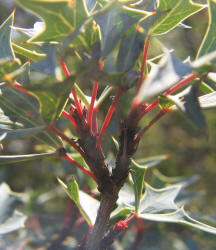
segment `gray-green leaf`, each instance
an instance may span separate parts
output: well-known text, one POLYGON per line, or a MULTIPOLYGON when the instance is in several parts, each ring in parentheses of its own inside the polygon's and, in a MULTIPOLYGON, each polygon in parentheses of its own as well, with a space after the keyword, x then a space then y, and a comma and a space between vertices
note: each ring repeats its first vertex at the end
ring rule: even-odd
POLYGON ((97 211, 99 207, 99 201, 98 201, 87 194, 79 190, 79 187, 75 179, 74 178, 66 184, 62 181, 59 178, 58 180, 61 185, 70 198, 73 200, 88 224, 90 225, 94 225, 96 219, 97 213, 97 211))
MULTIPOLYGON (((197 57, 200 57, 205 55, 210 52, 214 51, 216 48, 216 14, 215 16, 216 10, 216 2, 211 0, 208 0, 208 4, 209 8, 208 7, 209 15, 209 22, 207 31, 204 37, 201 45, 198 52, 197 57)), ((214 59, 213 63, 216 63, 216 59, 214 59)))
POLYGON ((0 27, 0 59, 9 58, 7 59, 14 60, 15 58, 14 53, 12 49, 11 42, 11 28, 13 25, 14 15, 14 11, 5 21, 0 27))
POLYGON ((175 212, 163 214, 155 214, 141 213, 138 218, 142 218, 147 220, 163 222, 176 223, 181 224, 197 229, 204 231, 209 233, 216 234, 216 228, 200 222, 192 218, 187 214, 183 208, 181 208, 175 211, 175 212))
POLYGON ((206 5, 202 5, 200 4, 194 3, 190 0, 160 0, 159 2, 159 6, 157 10, 159 13, 161 12, 160 16, 153 25, 149 33, 155 35, 160 35, 165 33, 176 27, 179 24, 188 17, 192 15, 206 7, 206 5))
POLYGON ((160 60, 159 65, 152 65, 152 67, 149 75, 145 81, 143 83, 138 95, 138 99, 141 101, 145 101, 162 93, 171 87, 176 83, 184 76, 192 72, 192 68, 189 64, 185 63, 182 63, 181 60, 176 57, 170 53, 166 52, 166 53, 162 59, 160 60))
POLYGON ((35 160, 46 158, 53 157, 57 155, 57 153, 58 152, 54 151, 53 152, 37 154, 18 155, 6 155, 0 156, 0 165, 5 165, 11 163, 22 162, 26 161, 35 160))
POLYGON ((159 189, 155 189, 146 183, 145 184, 145 193, 140 203, 139 213, 150 213, 150 214, 154 213, 158 213, 164 211, 171 210, 175 210, 178 208, 174 201, 179 193, 182 187, 179 185, 173 185, 165 188, 159 189))
POLYGON ((24 227, 24 223, 26 219, 26 216, 19 212, 15 210, 17 205, 17 202, 21 201, 21 195, 17 193, 11 191, 10 187, 5 183, 2 183, 0 186, 0 234, 3 234, 11 232, 21 228, 24 227))

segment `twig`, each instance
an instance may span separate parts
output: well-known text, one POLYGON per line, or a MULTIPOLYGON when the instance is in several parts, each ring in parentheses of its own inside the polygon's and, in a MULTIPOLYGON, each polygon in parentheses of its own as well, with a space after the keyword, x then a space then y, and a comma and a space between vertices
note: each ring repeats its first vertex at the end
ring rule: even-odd
POLYGON ((78 147, 74 141, 70 139, 60 131, 57 129, 52 125, 53 126, 49 126, 48 129, 49 130, 50 130, 59 136, 65 141, 69 143, 76 151, 80 153, 80 154, 85 160, 85 155, 84 153, 79 146, 78 147))
POLYGON ((124 91, 122 88, 118 88, 117 92, 111 105, 109 109, 102 125, 98 139, 98 145, 100 145, 102 140, 102 138, 104 134, 109 123, 114 111, 115 111, 116 106, 120 98, 120 97, 124 91))
POLYGON ((77 162, 71 157, 67 154, 63 157, 66 159, 66 160, 73 164, 80 169, 86 174, 93 179, 96 183, 98 182, 97 179, 93 173, 89 170, 81 165, 77 162))
POLYGON ((135 142, 139 142, 139 141, 146 131, 150 128, 162 117, 169 112, 166 112, 162 110, 162 111, 157 114, 143 129, 139 132, 135 139, 135 142))
POLYGON ((63 112, 62 110, 62 115, 63 115, 69 119, 77 131, 77 125, 74 119, 68 112, 64 110, 63 112))
POLYGON ((92 132, 92 122, 93 118, 94 106, 97 94, 98 86, 98 82, 94 82, 92 93, 91 101, 90 106, 88 110, 88 123, 90 131, 92 132))
POLYGON ((142 62, 140 74, 139 81, 138 79, 137 93, 139 92, 140 88, 145 77, 144 75, 144 71, 146 64, 148 51, 149 47, 150 40, 151 39, 147 38, 144 45, 144 49, 143 53, 142 62))

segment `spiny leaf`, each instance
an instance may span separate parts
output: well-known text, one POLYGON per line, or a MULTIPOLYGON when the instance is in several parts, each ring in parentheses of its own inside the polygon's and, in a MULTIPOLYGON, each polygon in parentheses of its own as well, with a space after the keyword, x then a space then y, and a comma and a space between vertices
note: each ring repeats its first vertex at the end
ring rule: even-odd
POLYGON ((14 43, 12 43, 12 46, 15 53, 20 54, 25 57, 33 61, 38 61, 44 58, 45 56, 46 58, 46 54, 37 53, 37 52, 29 50, 18 45, 14 43))
POLYGON ((87 12, 84 0, 76 0, 72 1, 68 0, 56 0, 52 1, 46 0, 16 0, 16 3, 20 5, 25 8, 27 8, 43 19, 45 23, 45 27, 43 31, 31 39, 31 41, 58 41, 65 37, 69 32, 74 31, 76 27, 83 23, 87 16, 87 12))
POLYGON ((181 185, 173 185, 166 188, 159 189, 155 189, 146 183, 145 184, 145 193, 140 203, 139 213, 145 214, 147 213, 152 214, 157 213, 168 210, 175 210, 178 208, 177 207, 174 201, 179 193, 181 189, 181 185))
POLYGON ((189 64, 183 63, 176 57, 170 53, 166 52, 166 53, 162 59, 160 60, 159 65, 152 65, 152 67, 150 73, 145 81, 144 81, 140 90, 137 98, 142 101, 145 100, 143 101, 149 100, 149 99, 162 93, 171 87, 176 83, 184 76, 191 72, 192 72, 192 68, 189 64))
MULTIPOLYGON (((208 7, 209 17, 209 21, 208 28, 204 37, 201 45, 198 52, 197 57, 200 57, 205 55, 210 52, 214 51, 216 48, 216 31, 215 33, 216 27, 216 14, 215 16, 216 10, 216 2, 211 0, 208 0, 208 4, 209 8, 208 7)), ((216 63, 216 59, 212 62, 215 63, 216 63)))
POLYGON ((36 160, 46 158, 53 157, 58 154, 57 153, 56 151, 53 152, 37 154, 18 155, 6 155, 0 156, 0 165, 4 165, 12 163, 28 161, 32 160, 36 160))
POLYGON ((204 114, 203 113, 200 106, 198 96, 198 85, 193 85, 189 87, 184 91, 174 96, 168 96, 167 98, 174 102, 177 106, 190 121, 197 127, 205 133, 207 133, 207 126, 204 114), (183 95, 182 97, 182 93, 186 93, 183 95))
POLYGON ((207 6, 195 3, 194 3, 190 0, 171 0, 173 1, 167 0, 160 0, 158 9, 157 10, 161 15, 157 19, 151 28, 149 32, 149 34, 154 35, 160 35, 165 33, 176 27, 176 26, 188 17, 192 15, 206 7, 207 6))
POLYGON ((136 30, 131 33, 123 37, 120 44, 119 52, 118 52, 116 68, 119 72, 127 71, 133 67, 140 53, 143 48, 144 41, 145 37, 145 35, 141 33, 137 30, 136 30))
POLYGON ((0 234, 5 234, 19 229, 23 227, 26 219, 25 215, 15 210, 18 202, 22 199, 21 195, 17 193, 11 191, 10 187, 5 183, 1 183, 0 188, 0 208, 1 206, 0 213, 0 234))
POLYGON ((4 138, 4 142, 8 140, 15 139, 23 138, 29 136, 35 135, 35 134, 39 133, 45 129, 45 126, 40 126, 42 127, 38 127, 23 129, 8 129, 0 128, 0 133, 5 133, 8 135, 4 138))
POLYGON ((142 218, 147 220, 163 222, 176 223, 184 225, 197 229, 204 231, 209 233, 216 234, 216 228, 200 222, 192 218, 187 214, 183 208, 181 208, 175 211, 175 212, 163 214, 157 214, 143 213, 139 214, 139 218, 142 218))
POLYGON ((58 178, 59 183, 61 184, 63 188, 71 199, 73 200, 88 224, 92 226, 94 223, 96 219, 97 214, 97 210, 99 207, 99 202, 90 196, 83 192, 79 190, 79 187, 75 179, 74 178, 66 184, 58 178))
POLYGON ((58 119, 61 114, 62 111, 67 103, 69 96, 70 93, 74 83, 74 78, 73 76, 71 77, 66 79, 62 82, 59 82, 43 86, 32 88, 31 93, 35 95, 38 99, 40 104, 40 113, 43 119, 46 124, 50 124, 54 122, 58 119))
POLYGON ((0 27, 0 59, 6 59, 4 58, 11 60, 11 61, 15 59, 15 57, 14 53, 12 49, 11 42, 11 28, 13 25, 14 16, 14 12, 13 12, 0 27))

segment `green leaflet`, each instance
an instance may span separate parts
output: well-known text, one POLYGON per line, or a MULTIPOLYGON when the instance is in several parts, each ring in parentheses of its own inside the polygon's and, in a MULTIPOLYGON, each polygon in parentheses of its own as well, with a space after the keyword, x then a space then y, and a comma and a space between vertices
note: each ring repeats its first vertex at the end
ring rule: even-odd
POLYGON ((0 156, 0 165, 5 165, 10 163, 23 162, 25 161, 36 160, 44 158, 53 157, 57 155, 57 153, 58 152, 54 151, 53 152, 37 154, 18 155, 8 155, 0 156))
POLYGON ((66 78, 63 82, 59 82, 48 85, 33 88, 31 91, 37 98, 39 100, 40 106, 40 112, 41 116, 46 124, 50 124, 58 120, 59 116, 60 116, 62 111, 67 103, 69 96, 70 93, 74 83, 74 77, 66 78))
POLYGON ((12 43, 13 50, 18 54, 20 54, 24 56, 33 61, 38 61, 44 58, 45 56, 46 58, 46 54, 36 53, 38 52, 32 51, 30 50, 22 47, 16 44, 12 43))
POLYGON ((0 27, 0 59, 5 59, 14 60, 15 58, 15 56, 11 46, 11 27, 13 26, 14 16, 14 11, 5 21, 0 27))
POLYGON ((0 208, 1 206, 0 215, 0 235, 1 235, 15 231, 25 226, 24 224, 27 218, 24 214, 21 213, 16 210, 17 204, 17 202, 22 200, 22 195, 11 191, 10 187, 5 183, 3 181, 0 186, 0 208))
POLYGON ((55 0, 51 1, 47 0, 15 0, 15 2, 25 8, 29 9, 38 16, 42 18, 45 23, 45 27, 43 31, 31 39, 31 41, 58 41, 65 37, 68 33, 74 31, 76 27, 77 27, 85 20, 87 16, 87 12, 84 0, 76 0, 72 1, 66 0, 55 0))
MULTIPOLYGON (((216 14, 215 16, 216 10, 216 2, 211 0, 208 0, 209 9, 208 7, 209 15, 209 21, 208 28, 205 35, 201 45, 197 54, 197 57, 200 57, 207 54, 208 53, 214 51, 216 48, 216 14)), ((216 59, 214 59, 213 63, 216 63, 216 59)))
POLYGON ((190 0, 160 0, 158 9, 156 11, 161 14, 156 20, 153 24, 149 31, 150 36, 151 35, 160 35, 165 33, 176 27, 179 24, 188 17, 205 8, 205 5, 194 3, 190 0))
POLYGON ((87 194, 79 190, 79 187, 75 179, 74 178, 71 180, 66 184, 58 178, 59 183, 60 183, 65 191, 68 195, 74 202, 78 208, 88 224, 92 226, 95 222, 97 214, 97 211, 99 207, 99 201, 98 201, 87 194))

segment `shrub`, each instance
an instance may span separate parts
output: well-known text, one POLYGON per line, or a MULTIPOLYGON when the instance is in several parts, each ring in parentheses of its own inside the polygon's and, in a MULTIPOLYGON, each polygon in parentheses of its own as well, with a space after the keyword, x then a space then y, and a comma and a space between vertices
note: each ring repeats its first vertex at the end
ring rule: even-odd
MULTIPOLYGON (((16 0, 17 4, 35 13, 42 21, 36 22, 33 30, 13 26, 14 11, 0 27, 0 74, 1 88, 0 103, 1 143, 7 145, 7 141, 30 136, 37 140, 36 144, 40 145, 37 153, 21 155, 0 155, 0 165, 25 161, 56 158, 60 162, 66 161, 79 170, 76 176, 67 181, 57 179, 70 198, 65 216, 64 227, 57 240, 37 242, 38 246, 45 245, 49 249, 71 249, 68 243, 66 248, 64 240, 70 233, 71 222, 75 229, 83 220, 71 220, 71 207, 82 215, 91 230, 84 239, 77 238, 76 249, 106 249, 118 238, 122 239, 122 245, 126 244, 125 249, 137 248, 145 231, 151 227, 153 221, 183 224, 215 235, 216 229, 192 218, 181 205, 191 200, 191 196, 182 203, 184 188, 193 182, 195 178, 181 179, 165 179, 155 171, 153 177, 157 183, 161 182, 161 188, 154 188, 145 181, 145 173, 167 158, 166 154, 138 160, 133 157, 139 149, 139 143, 149 129, 163 117, 179 110, 201 133, 208 137, 207 126, 203 109, 216 107, 216 95, 214 81, 214 76, 216 58, 215 43, 216 2, 209 0, 207 5, 179 0, 142 1, 120 0, 76 1, 62 0, 50 1, 28 0, 16 0), (182 61, 160 42, 160 36, 166 34, 172 30, 185 28, 183 20, 205 8, 209 9, 209 25, 195 59, 182 61), (132 220, 137 222, 132 243, 123 243, 123 236, 132 220), (81 181, 86 183, 87 191, 80 191, 77 181, 81 181), (154 117, 144 126, 142 122, 150 112, 154 117), (16 30, 17 34, 12 42, 11 29, 16 30), (110 105, 105 116, 102 115, 108 101, 110 105), (92 88, 91 96, 87 96, 88 88, 92 88), (148 46, 155 46, 150 55, 148 46), (143 220, 152 221, 143 227, 143 220), (123 99, 125 106, 118 105, 123 99), (111 101, 106 99, 113 94, 111 101), (80 171, 86 175, 80 177, 80 171)), ((0 191, 3 198, 0 202, 2 208, 0 233, 5 234, 18 229, 23 226, 26 219, 25 215, 15 210, 15 201, 21 199, 19 195, 11 192, 9 187, 5 183, 0 186, 0 191)))

